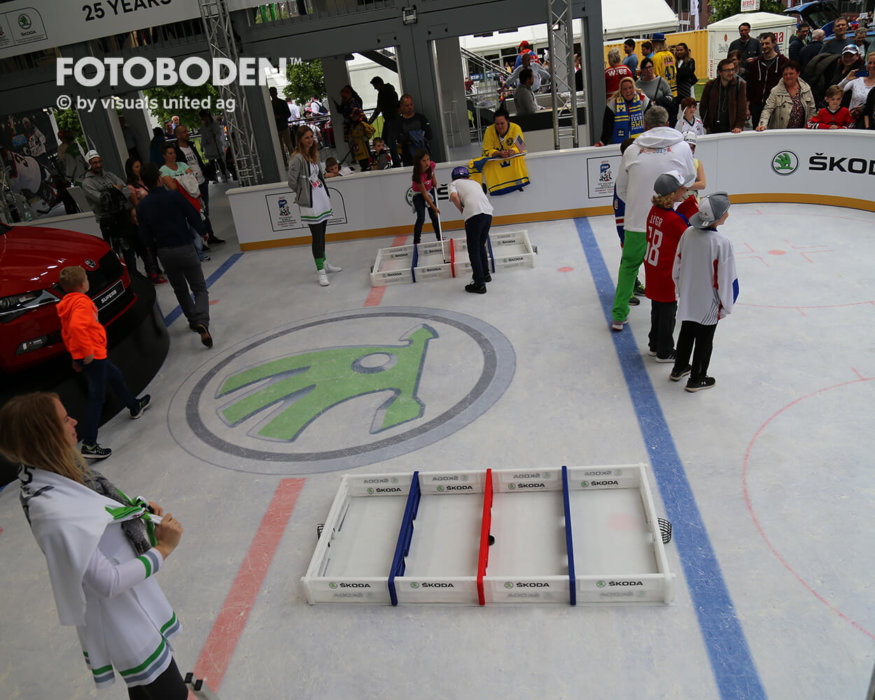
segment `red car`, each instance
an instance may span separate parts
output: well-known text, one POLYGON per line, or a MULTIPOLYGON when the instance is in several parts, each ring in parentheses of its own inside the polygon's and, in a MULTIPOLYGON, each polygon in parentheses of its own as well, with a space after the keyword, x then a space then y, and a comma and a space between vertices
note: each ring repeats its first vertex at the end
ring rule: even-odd
POLYGON ((65 230, 35 226, 9 226, 0 222, 0 372, 13 373, 44 362, 65 353, 60 331, 60 322, 55 305, 64 295, 58 283, 60 269, 78 264, 86 270, 90 284, 89 296, 94 300, 101 324, 108 327, 134 306, 136 298, 127 269, 105 241, 94 236, 65 230))

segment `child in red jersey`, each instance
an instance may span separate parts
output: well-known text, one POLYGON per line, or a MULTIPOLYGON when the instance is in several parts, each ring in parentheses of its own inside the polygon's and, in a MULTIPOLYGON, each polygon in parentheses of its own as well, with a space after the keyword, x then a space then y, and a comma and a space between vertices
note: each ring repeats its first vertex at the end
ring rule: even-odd
POLYGON ((825 99, 828 106, 823 108, 815 115, 810 118, 806 128, 811 129, 844 129, 852 127, 855 122, 854 118, 846 107, 842 107, 843 90, 837 85, 831 85, 825 93, 825 99))
POLYGON ((652 198, 653 205, 648 216, 646 224, 647 249, 644 261, 646 295, 651 301, 651 327, 649 335, 649 353, 660 363, 674 362, 675 356, 673 336, 677 307, 675 284, 672 278, 672 270, 678 242, 689 225, 689 217, 697 211, 695 196, 687 196, 688 187, 693 184, 694 178, 684 181, 679 172, 673 171, 659 176, 654 183, 655 194, 652 198), (673 207, 683 202, 677 210, 673 207))

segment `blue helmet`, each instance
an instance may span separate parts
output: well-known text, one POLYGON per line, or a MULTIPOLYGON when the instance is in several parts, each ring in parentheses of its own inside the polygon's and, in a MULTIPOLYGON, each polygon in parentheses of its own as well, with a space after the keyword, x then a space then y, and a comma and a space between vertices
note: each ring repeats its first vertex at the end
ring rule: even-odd
POLYGON ((464 166, 458 166, 452 170, 451 178, 454 181, 461 178, 469 178, 470 174, 468 168, 464 166))

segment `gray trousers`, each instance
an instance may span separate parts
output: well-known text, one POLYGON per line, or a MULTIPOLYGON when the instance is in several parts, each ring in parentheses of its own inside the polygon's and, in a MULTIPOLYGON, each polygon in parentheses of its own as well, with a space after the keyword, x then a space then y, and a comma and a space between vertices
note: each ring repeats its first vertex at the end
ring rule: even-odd
POLYGON ((209 298, 206 284, 199 259, 193 243, 189 245, 171 248, 161 247, 157 249, 157 254, 175 294, 179 304, 190 325, 203 324, 209 327, 209 298))

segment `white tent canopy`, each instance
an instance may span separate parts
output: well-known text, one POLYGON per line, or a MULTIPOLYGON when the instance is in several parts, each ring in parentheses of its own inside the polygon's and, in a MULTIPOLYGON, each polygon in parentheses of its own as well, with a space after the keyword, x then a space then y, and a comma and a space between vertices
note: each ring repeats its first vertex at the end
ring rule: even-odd
POLYGON ((738 38, 738 25, 747 21, 751 26, 751 36, 756 36, 763 32, 770 31, 775 33, 777 40, 778 51, 786 55, 789 48, 789 40, 795 31, 796 20, 793 16, 761 12, 741 13, 711 24, 707 25, 709 54, 708 67, 708 78, 716 78, 716 69, 719 61, 727 56, 729 46, 731 42, 738 38))
POLYGON ((677 16, 664 0, 601 0, 602 12, 603 32, 605 40, 638 37, 656 32, 677 32, 679 24, 677 16))
POLYGON ((749 13, 740 13, 708 25, 707 30, 724 30, 738 38, 737 28, 741 23, 746 22, 751 25, 751 36, 757 36, 759 29, 768 30, 776 26, 796 26, 796 18, 791 16, 764 12, 751 12, 749 13))

